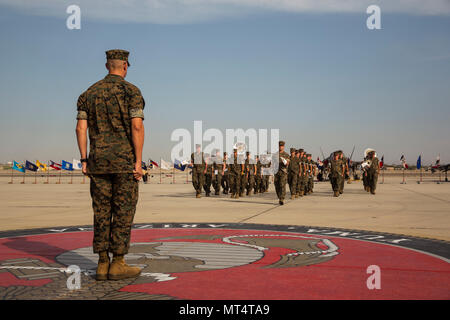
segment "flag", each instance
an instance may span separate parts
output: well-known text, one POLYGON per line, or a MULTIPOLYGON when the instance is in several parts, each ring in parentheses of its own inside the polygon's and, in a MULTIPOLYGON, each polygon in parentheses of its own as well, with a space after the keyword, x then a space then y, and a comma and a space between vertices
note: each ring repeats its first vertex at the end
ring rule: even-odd
POLYGON ((33 163, 27 160, 26 159, 25 169, 27 170, 36 172, 38 169, 38 167, 33 163))
POLYGON ((74 170, 73 167, 72 163, 68 162, 63 160, 62 163, 62 168, 63 170, 72 171, 74 170))
POLYGON ((402 166, 404 169, 408 169, 408 164, 407 166, 406 160, 404 155, 402 155, 400 159, 401 163, 402 161, 402 166))
POLYGON ((15 161, 13 161, 13 165, 12 169, 13 169, 17 171, 25 173, 25 167, 24 169, 23 165, 20 164, 15 161))
POLYGON ((61 170, 62 167, 61 164, 55 163, 54 161, 50 160, 50 163, 51 161, 50 167, 56 170, 61 170))
POLYGON ((161 169, 168 170, 170 170, 172 166, 171 165, 170 163, 165 161, 162 158, 161 161, 161 169))
POLYGON ((157 168, 158 166, 157 162, 154 161, 150 159, 150 163, 155 167, 157 168))
POLYGON ((186 167, 186 164, 182 164, 182 162, 181 162, 177 159, 175 159, 174 165, 174 169, 175 168, 179 170, 184 171, 186 167))
POLYGON ((45 164, 41 163, 38 159, 36 162, 37 167, 42 171, 47 171, 48 169, 47 164, 45 164))
POLYGON ((80 160, 74 159, 73 158, 72 166, 73 164, 73 169, 76 170, 81 170, 82 168, 82 164, 80 160))
POLYGON ((421 169, 421 165, 422 167, 421 162, 421 156, 420 154, 417 160, 417 166, 416 164, 417 169, 421 169))
POLYGON ((380 168, 383 168, 384 164, 384 155, 383 155, 380 162, 380 168))

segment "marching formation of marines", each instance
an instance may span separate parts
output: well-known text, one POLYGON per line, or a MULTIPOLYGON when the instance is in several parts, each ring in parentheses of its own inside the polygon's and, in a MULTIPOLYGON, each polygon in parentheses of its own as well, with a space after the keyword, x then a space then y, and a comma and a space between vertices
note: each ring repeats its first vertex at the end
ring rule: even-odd
MULTIPOLYGON (((317 163, 312 160, 312 156, 303 149, 290 148, 290 154, 285 152, 285 141, 279 141, 279 151, 275 155, 264 154, 253 157, 249 152, 241 153, 235 148, 230 156, 226 152, 222 153, 218 150, 213 150, 212 155, 201 152, 201 146, 196 144, 196 151, 191 155, 192 181, 198 199, 202 195, 202 187, 207 198, 211 196, 211 186, 214 190, 214 195, 220 195, 221 189, 223 194, 230 194, 231 198, 237 199, 241 197, 260 194, 268 192, 270 175, 273 175, 273 181, 279 204, 283 206, 286 196, 286 183, 289 187, 290 199, 293 200, 313 193, 314 185, 314 179, 318 173, 317 163), (272 170, 276 161, 277 170, 272 170)), ((332 180, 339 184, 338 191, 343 191, 343 182, 337 178, 332 180)), ((338 156, 340 163, 344 163, 346 159, 341 152, 338 156)), ((342 165, 342 171, 348 172, 348 166, 342 165)))
MULTIPOLYGON (((278 152, 272 155, 257 155, 253 158, 250 152, 241 153, 235 148, 230 156, 224 151, 223 156, 219 150, 215 150, 212 155, 202 153, 200 145, 196 145, 196 151, 191 155, 192 181, 196 193, 196 197, 200 198, 203 188, 207 197, 211 195, 211 187, 213 187, 215 195, 220 195, 221 190, 226 195, 230 193, 232 198, 237 199, 241 197, 266 193, 269 189, 269 181, 271 174, 280 206, 283 205, 286 197, 286 183, 289 187, 290 199, 292 200, 312 194, 314 189, 314 180, 319 172, 319 164, 312 160, 312 156, 303 149, 289 148, 290 154, 285 152, 285 142, 280 140, 278 152), (272 170, 275 162, 277 170, 272 170)), ((331 154, 329 158, 320 163, 320 171, 323 176, 327 175, 331 185, 334 197, 338 197, 344 193, 345 180, 350 184, 350 165, 342 150, 337 150, 331 154)), ((366 149, 364 161, 361 165, 364 189, 374 195, 380 168, 379 162, 374 149, 366 149)))

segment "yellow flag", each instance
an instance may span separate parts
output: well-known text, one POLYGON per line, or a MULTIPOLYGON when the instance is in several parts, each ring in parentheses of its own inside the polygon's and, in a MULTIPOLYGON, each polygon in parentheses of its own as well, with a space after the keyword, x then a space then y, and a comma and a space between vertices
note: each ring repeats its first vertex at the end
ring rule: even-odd
POLYGON ((48 170, 47 165, 48 164, 44 164, 42 163, 38 160, 37 159, 36 164, 42 171, 46 171, 48 170))

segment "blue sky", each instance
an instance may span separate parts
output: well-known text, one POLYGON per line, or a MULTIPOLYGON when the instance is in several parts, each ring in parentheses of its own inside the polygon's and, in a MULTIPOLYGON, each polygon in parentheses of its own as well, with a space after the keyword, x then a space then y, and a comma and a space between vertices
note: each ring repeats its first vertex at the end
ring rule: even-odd
POLYGON ((320 155, 320 146, 326 154, 339 148, 349 153, 356 144, 356 159, 360 158, 365 147, 374 147, 380 156, 384 153, 386 162, 399 163, 400 155, 405 154, 408 161, 413 164, 421 152, 426 165, 433 161, 440 152, 442 162, 450 162, 450 92, 449 87, 450 65, 450 15, 443 9, 443 15, 427 14, 415 9, 382 11, 382 30, 371 31, 366 28, 366 10, 277 10, 248 7, 243 13, 234 13, 225 5, 214 9, 218 12, 223 9, 226 14, 205 18, 194 15, 186 21, 176 16, 164 15, 168 21, 142 21, 128 13, 124 21, 109 17, 107 8, 103 12, 104 16, 92 16, 82 8, 82 30, 68 30, 65 22, 67 15, 63 6, 60 15, 46 8, 28 10, 27 6, 17 7, 0 0, 0 50, 3 63, 0 81, 0 161, 23 160, 70 160, 78 155, 74 131, 77 97, 91 84, 105 76, 105 51, 112 48, 129 49, 131 66, 127 80, 140 87, 147 103, 145 111, 146 139, 143 159, 162 157, 168 159, 175 142, 170 142, 170 133, 177 128, 193 129, 193 120, 202 120, 205 128, 279 128, 281 137, 289 146, 304 147, 316 157, 320 155))

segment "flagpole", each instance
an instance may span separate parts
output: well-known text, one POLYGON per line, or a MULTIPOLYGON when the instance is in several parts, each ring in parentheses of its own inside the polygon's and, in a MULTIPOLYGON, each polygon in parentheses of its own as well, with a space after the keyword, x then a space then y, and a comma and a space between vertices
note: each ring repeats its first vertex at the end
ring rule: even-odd
MULTIPOLYGON (((24 169, 23 180, 21 183, 21 184, 25 184, 25 179, 26 169, 24 165, 24 169)), ((25 161, 24 164, 26 163, 25 161)))
POLYGON ((384 184, 384 172, 385 168, 384 167, 384 162, 383 164, 383 168, 381 168, 382 172, 382 182, 380 183, 384 184))
POLYGON ((47 181, 43 183, 45 184, 49 184, 49 172, 50 170, 49 161, 47 161, 47 169, 46 167, 47 173, 47 181))
POLYGON ((33 184, 37 184, 37 175, 38 167, 35 172, 35 180, 33 184))
POLYGON ((61 182, 62 167, 62 164, 61 167, 59 171, 59 179, 57 183, 55 184, 60 184, 61 182))
POLYGON ((10 180, 9 184, 13 184, 13 177, 14 169, 13 168, 14 164, 14 160, 13 159, 13 164, 11 166, 11 182, 10 180))
POLYGON ((407 183, 405 181, 405 169, 404 167, 402 171, 403 175, 403 179, 402 184, 403 184, 407 183))
POLYGON ((189 169, 186 164, 186 184, 190 183, 188 181, 189 174, 188 169, 189 169))
POLYGON ((69 184, 73 184, 73 170, 69 173, 71 173, 71 179, 69 184))
POLYGON ((160 158, 160 184, 162 184, 162 158, 160 158))

